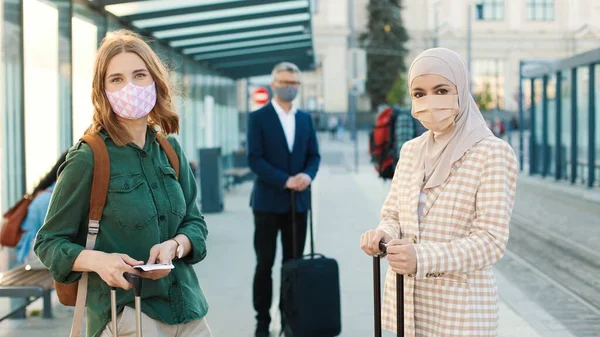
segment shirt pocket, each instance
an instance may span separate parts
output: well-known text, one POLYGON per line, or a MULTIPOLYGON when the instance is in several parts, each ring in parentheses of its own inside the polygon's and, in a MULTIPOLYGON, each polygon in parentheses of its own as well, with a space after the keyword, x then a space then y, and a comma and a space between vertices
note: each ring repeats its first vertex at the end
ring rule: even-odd
POLYGON ((171 208, 172 213, 184 217, 186 213, 186 201, 180 184, 177 179, 175 171, 172 167, 168 166, 161 166, 160 168, 163 175, 163 181, 164 185, 169 201, 171 208))
POLYGON ((469 289, 470 287, 469 281, 467 275, 464 273, 440 273, 440 275, 435 275, 437 276, 430 280, 435 284, 441 286, 460 288, 465 288, 469 289))
POLYGON ((107 206, 111 206, 109 210, 117 221, 120 227, 127 229, 142 229, 146 227, 155 220, 157 215, 155 206, 148 186, 143 178, 140 174, 131 174, 112 177, 109 185, 107 206))

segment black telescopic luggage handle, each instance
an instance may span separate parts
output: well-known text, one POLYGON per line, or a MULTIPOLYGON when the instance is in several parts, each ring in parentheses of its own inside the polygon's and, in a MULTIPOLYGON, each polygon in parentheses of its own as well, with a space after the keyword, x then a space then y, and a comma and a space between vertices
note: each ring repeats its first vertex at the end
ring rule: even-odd
MULTIPOLYGON (((381 283, 380 260, 387 252, 387 248, 384 242, 380 242, 379 247, 382 252, 383 253, 373 256, 373 275, 374 297, 374 319, 375 337, 382 337, 381 316, 381 283)), ((396 290, 397 312, 397 337, 404 337, 404 304, 403 295, 404 291, 403 282, 403 274, 396 274, 396 290)))
MULTIPOLYGON (((123 276, 132 286, 134 294, 136 317, 136 337, 142 337, 141 314, 141 303, 142 281, 142 277, 138 275, 129 273, 124 273, 123 276)), ((118 337, 117 312, 116 287, 111 287, 111 326, 114 337, 118 337)))
MULTIPOLYGON (((296 217, 295 200, 296 194, 294 190, 290 190, 291 196, 291 210, 292 216, 293 248, 293 258, 299 258, 303 255, 302 251, 298 251, 297 242, 297 230, 296 217), (296 255, 298 252, 298 256, 296 255)), ((313 258, 315 257, 314 248, 313 220, 312 207, 312 192, 310 186, 308 187, 309 195, 309 214, 310 218, 309 220, 310 242, 310 257, 313 258)), ((304 249, 304 246, 299 248, 304 249)))

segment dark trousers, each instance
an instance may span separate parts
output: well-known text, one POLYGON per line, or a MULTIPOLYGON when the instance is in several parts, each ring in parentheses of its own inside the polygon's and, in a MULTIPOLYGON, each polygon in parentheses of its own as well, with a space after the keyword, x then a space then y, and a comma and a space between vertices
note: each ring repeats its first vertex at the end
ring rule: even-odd
MULTIPOLYGON (((254 212, 255 229, 254 240, 254 246, 257 259, 257 262, 253 284, 253 301, 254 307, 257 313, 256 318, 259 324, 268 327, 271 320, 269 311, 272 303, 273 284, 272 277, 272 268, 275 260, 278 232, 281 231, 281 240, 283 252, 283 262, 295 257, 301 257, 305 243, 307 228, 307 213, 296 213, 296 219, 297 233, 296 238, 297 250, 294 255, 293 248, 293 243, 292 216, 291 212, 285 213, 274 213, 254 212)), ((282 307, 281 296, 279 306, 282 307)))

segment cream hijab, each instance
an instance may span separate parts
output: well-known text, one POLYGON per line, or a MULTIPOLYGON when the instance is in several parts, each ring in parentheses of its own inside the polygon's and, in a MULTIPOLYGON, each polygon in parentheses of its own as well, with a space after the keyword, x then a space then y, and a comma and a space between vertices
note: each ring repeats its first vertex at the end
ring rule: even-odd
POLYGON ((433 48, 420 53, 413 62, 409 70, 409 88, 416 77, 427 74, 434 74, 444 77, 457 86, 460 110, 455 119, 455 126, 451 126, 448 130, 441 134, 435 135, 430 131, 424 135, 425 139, 418 150, 414 168, 423 179, 421 189, 431 188, 441 185, 448 178, 453 164, 463 156, 470 148, 483 139, 493 135, 469 91, 469 75, 465 64, 457 53, 445 48, 433 48))

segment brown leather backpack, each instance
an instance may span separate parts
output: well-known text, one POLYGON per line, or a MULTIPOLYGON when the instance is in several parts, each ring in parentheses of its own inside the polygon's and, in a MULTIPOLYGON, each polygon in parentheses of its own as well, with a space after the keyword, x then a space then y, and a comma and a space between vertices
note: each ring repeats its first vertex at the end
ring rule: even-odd
MULTIPOLYGON (((93 250, 98 232, 100 227, 100 222, 106 200, 110 177, 110 161, 108 151, 104 140, 97 134, 87 134, 80 139, 89 145, 93 152, 94 164, 93 178, 90 201, 88 233, 86 244, 86 249, 93 250)), ((54 281, 55 290, 59 298, 60 303, 67 306, 77 306, 75 313, 74 322, 77 320, 81 321, 83 317, 83 313, 87 294, 87 285, 88 277, 87 273, 83 273, 81 279, 77 282, 66 284, 54 281)), ((176 177, 179 178, 179 174, 180 164, 179 159, 174 149, 167 139, 165 135, 159 133, 156 138, 160 146, 167 156, 170 164, 176 172, 176 177)))

